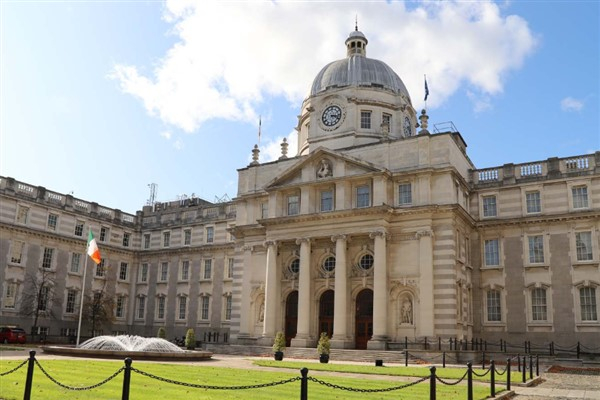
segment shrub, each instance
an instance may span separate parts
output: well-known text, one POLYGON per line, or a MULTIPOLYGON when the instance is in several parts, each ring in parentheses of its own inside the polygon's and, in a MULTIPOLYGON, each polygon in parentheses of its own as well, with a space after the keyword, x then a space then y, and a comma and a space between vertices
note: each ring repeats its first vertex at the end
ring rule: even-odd
POLYGON ((274 352, 279 352, 284 350, 285 348, 286 343, 284 333, 280 331, 276 334, 272 348, 274 352))
POLYGON ((157 336, 157 337, 162 339, 166 339, 166 331, 165 327, 161 327, 158 329, 157 336))
POLYGON ((317 350, 319 354, 324 354, 329 355, 330 351, 330 341, 328 336, 326 332, 322 332, 319 339, 318 343, 317 350))
POLYGON ((196 342, 194 329, 190 328, 189 328, 186 333, 185 341, 185 345, 187 349, 195 349, 196 342))

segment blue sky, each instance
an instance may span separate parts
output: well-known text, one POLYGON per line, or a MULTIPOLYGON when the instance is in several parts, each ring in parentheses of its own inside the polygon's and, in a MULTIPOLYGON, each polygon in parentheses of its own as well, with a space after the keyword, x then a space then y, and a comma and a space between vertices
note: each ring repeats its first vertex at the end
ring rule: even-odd
POLYGON ((591 153, 600 150, 599 94, 600 88, 600 1, 590 1, 420 2, 334 2, 88 1, 1 1, 0 174, 35 185, 128 212, 139 211, 149 197, 148 183, 158 183, 157 200, 165 201, 192 194, 211 201, 224 196, 235 197, 237 190, 237 169, 247 166, 257 137, 258 119, 262 115, 261 162, 278 158, 282 137, 295 144, 294 130, 301 103, 318 71, 328 62, 345 57, 344 41, 358 16, 359 29, 369 38, 368 56, 386 62, 398 73, 409 89, 415 109, 423 108, 423 74, 427 74, 430 93, 427 106, 431 125, 452 120, 468 144, 468 154, 477 168, 591 153))

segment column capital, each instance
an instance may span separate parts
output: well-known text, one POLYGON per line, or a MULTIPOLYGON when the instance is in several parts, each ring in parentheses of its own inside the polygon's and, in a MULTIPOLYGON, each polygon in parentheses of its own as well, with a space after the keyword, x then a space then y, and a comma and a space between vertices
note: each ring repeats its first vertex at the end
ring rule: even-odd
POLYGON ((339 240, 349 240, 349 236, 345 234, 337 234, 331 236, 331 240, 332 242, 336 242, 339 240))
POLYGON ((303 237, 305 238, 298 238, 295 243, 298 245, 301 245, 303 243, 310 244, 312 239, 307 237, 303 237))
POLYGON ((276 247, 278 243, 274 240, 266 240, 263 244, 264 247, 267 248, 272 246, 276 247))
POLYGON ((416 233, 416 238, 419 239, 422 237, 433 237, 433 231, 431 230, 421 230, 416 233))
POLYGON ((384 239, 385 239, 389 238, 389 234, 384 230, 378 230, 369 233, 369 238, 374 239, 377 237, 381 237, 384 239))
POLYGON ((245 245, 243 246, 242 247, 242 251, 246 252, 249 251, 253 251, 254 247, 255 246, 249 245, 245 245))

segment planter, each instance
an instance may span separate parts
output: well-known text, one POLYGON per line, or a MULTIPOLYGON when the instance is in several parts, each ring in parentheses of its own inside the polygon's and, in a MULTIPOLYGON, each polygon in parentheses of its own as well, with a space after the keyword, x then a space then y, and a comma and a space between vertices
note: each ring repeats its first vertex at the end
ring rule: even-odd
POLYGON ((284 353, 282 351, 278 351, 274 353, 274 359, 277 361, 282 361, 284 353))
POLYGON ((329 354, 321 354, 319 359, 320 363, 328 363, 329 361, 329 354))

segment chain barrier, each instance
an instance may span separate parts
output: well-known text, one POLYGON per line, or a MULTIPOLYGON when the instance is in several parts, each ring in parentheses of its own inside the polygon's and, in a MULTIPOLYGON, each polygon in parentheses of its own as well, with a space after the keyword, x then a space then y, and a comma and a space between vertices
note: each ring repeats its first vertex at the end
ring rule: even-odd
POLYGON ((82 387, 74 387, 66 385, 60 382, 51 376, 49 374, 40 364, 36 358, 35 361, 36 364, 48 379, 59 386, 68 390, 79 391, 90 390, 96 388, 105 384, 116 377, 126 368, 122 367, 110 376, 104 380, 100 382, 93 385, 82 387))
POLYGON ((479 374, 474 370, 472 371, 474 375, 480 377, 484 377, 488 374, 490 373, 491 369, 488 369, 485 373, 481 374, 479 374))
POLYGON ((460 383, 467 377, 468 371, 466 371, 463 376, 456 381, 454 382, 448 382, 436 375, 435 377, 437 381, 441 382, 442 384, 451 386, 456 385, 460 383))
POLYGON ((344 386, 339 385, 326 382, 313 377, 307 377, 307 379, 314 382, 330 388, 337 389, 354 392, 366 393, 389 392, 402 389, 413 386, 431 378, 428 376, 415 381, 402 385, 388 388, 378 389, 365 389, 355 388, 344 386))
POLYGON ((495 369, 495 373, 500 376, 504 375, 507 372, 508 368, 508 363, 502 372, 500 372, 497 368, 493 368, 495 369))
POLYGON ((5 376, 10 374, 16 371, 25 365, 29 360, 27 358, 26 360, 21 363, 21 364, 10 370, 9 371, 0 373, 0 376, 5 376))
POLYGON ((256 389, 269 387, 286 384, 297 381, 303 379, 300 377, 296 377, 284 380, 262 384, 249 385, 233 386, 224 386, 206 385, 189 383, 178 381, 172 379, 160 377, 138 369, 131 366, 131 370, 141 375, 163 382, 182 386, 196 388, 201 389, 224 390, 235 390, 256 389))
POLYGON ((600 350, 600 347, 593 347, 593 348, 585 346, 586 345, 581 344, 580 346, 583 350, 584 349, 592 351, 600 350))

